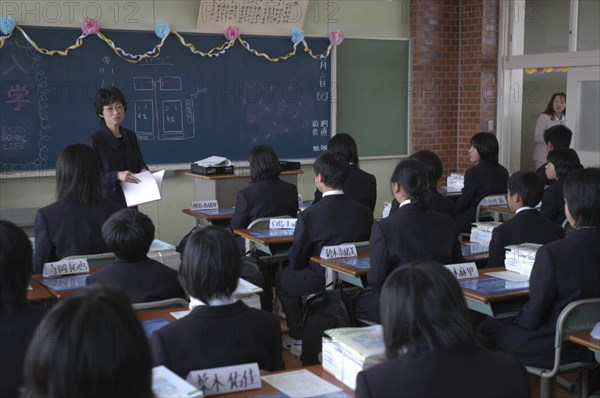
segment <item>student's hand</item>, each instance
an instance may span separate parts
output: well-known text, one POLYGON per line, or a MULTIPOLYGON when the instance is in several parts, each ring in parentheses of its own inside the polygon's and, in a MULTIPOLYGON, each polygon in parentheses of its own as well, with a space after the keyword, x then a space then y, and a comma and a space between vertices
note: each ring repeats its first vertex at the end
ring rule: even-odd
POLYGON ((140 181, 134 174, 127 170, 123 171, 119 171, 117 175, 118 180, 121 181, 131 183, 139 183, 140 181))

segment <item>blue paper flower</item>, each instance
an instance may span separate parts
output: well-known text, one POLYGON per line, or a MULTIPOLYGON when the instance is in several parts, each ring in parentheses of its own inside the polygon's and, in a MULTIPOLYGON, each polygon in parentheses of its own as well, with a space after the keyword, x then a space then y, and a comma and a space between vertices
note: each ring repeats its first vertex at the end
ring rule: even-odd
POLYGON ((13 16, 11 15, 8 16, 0 15, 0 31, 1 31, 3 35, 10 35, 14 29, 15 27, 15 22, 13 16))
POLYGON ((298 28, 293 28, 292 31, 292 37, 291 39, 294 44, 297 44, 303 41, 304 39, 304 32, 302 29, 298 28))
POLYGON ((167 37, 170 33, 171 29, 170 30, 170 25, 167 23, 157 23, 154 25, 154 29, 155 33, 161 40, 167 37))

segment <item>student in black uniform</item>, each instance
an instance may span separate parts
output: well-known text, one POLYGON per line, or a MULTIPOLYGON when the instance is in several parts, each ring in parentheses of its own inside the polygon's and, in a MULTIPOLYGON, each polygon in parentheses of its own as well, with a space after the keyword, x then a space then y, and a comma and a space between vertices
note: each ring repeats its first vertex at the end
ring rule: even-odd
POLYGON ((22 385, 24 356, 36 328, 45 312, 44 307, 27 304, 27 294, 28 282, 32 272, 32 247, 30 241, 22 229, 10 222, 0 219, 0 346, 0 397, 15 398, 19 396, 18 389, 22 385))
POLYGON ((369 239, 373 217, 371 209, 348 197, 342 189, 348 170, 348 163, 344 157, 336 152, 325 151, 314 162, 315 184, 323 196, 321 200, 299 213, 292 246, 288 253, 289 265, 283 267, 280 274, 278 296, 282 305, 289 331, 289 335, 284 342, 284 348, 290 349, 294 355, 300 355, 303 332, 300 327, 301 311, 299 302, 301 296, 325 291, 325 270, 322 266, 309 262, 310 257, 319 255, 323 246, 338 245, 344 243, 365 241, 369 239))
MULTIPOLYGON (((373 175, 362 170, 358 167, 359 163, 357 145, 351 135, 344 133, 338 133, 329 140, 327 147, 328 150, 341 154, 349 163, 348 175, 342 187, 343 191, 346 196, 359 202, 374 211, 376 204, 377 192, 376 179, 373 175)), ((318 202, 322 197, 322 193, 316 188, 314 198, 314 202, 318 202)))
POLYGON ((468 398, 491 397, 530 397, 528 374, 515 358, 505 354, 481 349, 471 323, 461 290, 452 274, 439 263, 428 261, 417 261, 396 269, 385 282, 381 297, 381 322, 383 329, 387 361, 358 373, 355 394, 356 398, 413 397, 463 397, 468 398))
POLYGON ((155 228, 149 217, 134 209, 122 209, 113 214, 105 223, 102 229, 102 234, 110 250, 115 253, 117 260, 106 265, 88 277, 88 284, 99 284, 120 289, 127 294, 132 303, 138 303, 161 300, 178 297, 186 297, 179 283, 176 271, 157 261, 150 259, 147 255, 154 237, 155 228))
POLYGON ((568 148, 554 149, 548 153, 546 167, 546 174, 548 179, 556 181, 552 185, 545 190, 541 202, 540 214, 560 225, 564 222, 565 218, 563 186, 564 179, 571 173, 583 167, 580 163, 580 160, 575 150, 568 148))
POLYGON ((59 397, 84 397, 88 398, 125 397, 153 398, 151 357, 147 339, 126 295, 118 290, 100 286, 91 286, 82 289, 62 300, 48 312, 36 330, 36 336, 29 347, 25 360, 24 391, 20 398, 59 397))
POLYGON ((260 369, 268 371, 282 370, 284 366, 281 348, 281 332, 278 319, 274 314, 252 308, 231 296, 237 287, 241 267, 239 250, 234 240, 227 231, 219 227, 211 226, 192 233, 186 245, 180 270, 180 282, 190 297, 192 310, 188 315, 165 326, 152 334, 150 343, 152 348, 155 366, 164 365, 183 378, 191 371, 195 370, 257 362, 260 369))
POLYGON ((491 195, 501 195, 506 194, 506 186, 508 178, 508 170, 498 163, 498 158, 499 146, 495 134, 485 132, 481 132, 474 135, 470 140, 469 159, 471 163, 477 163, 477 165, 467 170, 464 177, 464 186, 456 204, 458 213, 455 218, 459 232, 470 232, 471 223, 475 221, 476 210, 479 203, 484 197, 491 195))
MULTIPOLYGON (((547 153, 554 149, 569 148, 572 136, 572 131, 567 127, 563 125, 557 125, 547 129, 544 133, 543 137, 546 147, 547 153)), ((552 185, 555 181, 547 178, 546 173, 546 169, 547 161, 535 171, 542 179, 545 186, 552 185)))
POLYGON ((415 159, 403 160, 396 166, 391 179, 392 190, 401 207, 396 213, 372 225, 369 249, 371 267, 367 277, 368 283, 374 292, 357 297, 355 304, 358 318, 379 322, 379 300, 381 289, 388 275, 395 269, 415 260, 432 260, 447 264, 464 262, 459 242, 456 235, 456 226, 452 217, 429 210, 431 199, 427 176, 421 161, 415 159))
POLYGON ((499 267, 504 266, 505 254, 505 247, 509 245, 529 243, 545 244, 555 240, 564 238, 564 232, 561 226, 541 215, 535 207, 540 201, 544 192, 544 183, 536 172, 519 171, 510 176, 508 183, 508 191, 507 200, 509 206, 516 216, 493 229, 492 236, 489 247, 488 267, 499 267))
MULTIPOLYGON (((600 256, 600 192, 600 168, 589 168, 575 171, 564 180, 565 213, 568 221, 575 231, 565 238, 546 244, 538 249, 529 282, 529 298, 516 318, 500 319, 486 319, 480 324, 480 328, 490 346, 517 355, 523 364, 540 367, 552 367, 554 360, 554 343, 556 322, 561 311, 571 302, 585 298, 600 297, 600 268, 597 263, 600 256)), ((563 341, 561 360, 566 363, 581 360, 591 360, 593 354, 586 348, 563 341)))
MULTIPOLYGON (((454 202, 438 192, 437 188, 438 182, 443 173, 443 165, 439 157, 434 152, 427 150, 421 150, 410 156, 409 159, 417 159, 422 162, 426 172, 431 196, 431 202, 430 209, 434 211, 454 217, 456 213, 456 206, 454 202)), ((399 202, 394 198, 390 210, 390 215, 394 214, 399 209, 399 202)))

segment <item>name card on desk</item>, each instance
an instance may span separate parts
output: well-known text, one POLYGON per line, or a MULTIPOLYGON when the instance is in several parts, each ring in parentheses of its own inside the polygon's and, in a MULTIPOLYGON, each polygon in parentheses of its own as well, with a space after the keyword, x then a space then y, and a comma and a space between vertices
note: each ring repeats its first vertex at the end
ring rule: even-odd
POLYGON ((190 210, 198 211, 207 210, 215 210, 219 208, 218 201, 216 200, 211 200, 207 201, 192 201, 191 203, 190 210))
POLYGON ((43 277, 52 277, 64 275, 76 274, 89 273, 90 271, 88 262, 86 258, 74 258, 68 257, 56 262, 45 263, 43 269, 43 277))
POLYGON ((260 372, 257 363, 250 363, 246 364, 192 371, 187 376, 186 381, 190 383, 203 392, 205 396, 214 395, 261 388, 260 372))
POLYGON ((507 206, 507 200, 505 195, 495 195, 493 196, 488 196, 482 199, 481 204, 481 205, 488 206, 507 206))
POLYGON ((295 229, 296 224, 297 220, 296 218, 271 218, 270 221, 269 228, 272 229, 295 229))
POLYGON ((444 266, 451 271, 454 276, 457 280, 469 278, 474 278, 479 276, 477 268, 475 262, 470 262, 466 263, 450 264, 444 266))
POLYGON ((324 259, 329 259, 347 257, 357 257, 357 250, 355 245, 351 244, 342 244, 344 245, 330 246, 324 246, 321 251, 320 257, 324 259))

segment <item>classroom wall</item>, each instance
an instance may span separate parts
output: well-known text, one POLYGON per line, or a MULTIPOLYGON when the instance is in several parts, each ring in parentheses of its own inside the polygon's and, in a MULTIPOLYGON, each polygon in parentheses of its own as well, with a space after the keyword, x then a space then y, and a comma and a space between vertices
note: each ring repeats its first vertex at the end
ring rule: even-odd
MULTIPOLYGON (((101 28, 137 29, 150 30, 155 22, 168 22, 173 28, 182 32, 195 30, 200 2, 191 0, 175 1, 152 1, 148 0, 130 1, 85 1, 61 2, 42 0, 28 1, 0 1, 0 14, 13 15, 18 25, 55 26, 79 26, 85 16, 99 19, 101 28)), ((410 2, 397 0, 360 0, 331 2, 310 0, 304 27, 306 35, 325 35, 332 26, 341 27, 347 37, 403 38, 409 36, 410 2), (334 9, 330 3, 335 3, 334 9)), ((155 224, 157 238, 175 244, 191 229, 195 222, 190 217, 181 213, 181 209, 187 207, 192 199, 192 179, 183 171, 175 171, 163 181, 163 199, 159 202, 140 206, 140 210, 150 216, 155 224)), ((0 208, 40 207, 54 202, 55 177, 45 174, 34 177, 24 178, 8 178, 0 175, 0 208)), ((390 200, 389 175, 398 160, 361 160, 361 167, 376 176, 378 180, 378 203, 375 214, 380 217, 384 200, 390 200)), ((299 191, 306 200, 312 198, 314 191, 314 176, 311 165, 304 165, 305 174, 299 177, 299 191)))

